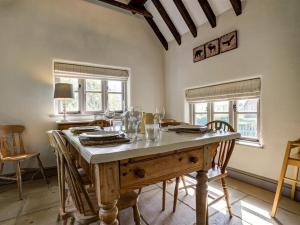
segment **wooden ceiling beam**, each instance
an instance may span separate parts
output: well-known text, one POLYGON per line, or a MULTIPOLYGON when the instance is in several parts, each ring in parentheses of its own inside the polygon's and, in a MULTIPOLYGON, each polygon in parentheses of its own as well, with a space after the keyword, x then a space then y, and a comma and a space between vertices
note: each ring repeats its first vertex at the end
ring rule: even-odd
POLYGON ((194 22, 193 21, 191 17, 183 3, 182 0, 173 0, 175 4, 175 5, 180 13, 189 29, 195 38, 197 35, 197 29, 194 22))
POLYGON ((143 17, 147 17, 152 18, 151 12, 150 14, 146 9, 137 8, 137 7, 125 4, 124 3, 113 0, 96 0, 98 1, 109 4, 109 5, 116 6, 116 7, 124 9, 133 12, 131 13, 135 13, 145 16, 143 17))
POLYGON ((154 32, 158 38, 165 49, 166 50, 168 50, 168 43, 167 41, 161 32, 156 24, 152 18, 146 17, 145 18, 146 20, 151 27, 154 32))
POLYGON ((170 18, 168 14, 159 0, 152 0, 153 3, 163 19, 166 24, 173 35, 175 39, 180 46, 181 43, 181 37, 175 26, 170 18))
POLYGON ((207 0, 198 0, 199 3, 207 18, 209 22, 213 28, 216 27, 216 17, 210 5, 207 0))
POLYGON ((131 0, 129 3, 129 5, 140 6, 140 7, 144 5, 145 4, 147 0, 131 0))
MULTIPOLYGON (((144 17, 147 22, 150 26, 165 49, 166 50, 168 50, 168 43, 167 41, 161 32, 153 19, 154 18, 144 17)), ((129 5, 134 6, 141 9, 146 10, 146 7, 145 9, 144 5, 147 0, 131 0, 129 3, 129 5)))
POLYGON ((235 12, 237 16, 241 15, 242 11, 242 5, 241 0, 230 0, 230 1, 235 12))

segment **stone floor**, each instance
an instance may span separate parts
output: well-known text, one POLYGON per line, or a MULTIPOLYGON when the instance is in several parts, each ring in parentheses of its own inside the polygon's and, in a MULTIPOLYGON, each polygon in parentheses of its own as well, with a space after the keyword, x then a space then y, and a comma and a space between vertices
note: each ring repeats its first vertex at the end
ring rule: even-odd
MULTIPOLYGON (((227 178, 228 182, 234 216, 230 220, 226 208, 225 201, 221 201, 209 208, 209 224, 222 225, 228 224, 233 225, 245 224, 264 225, 274 224, 291 225, 300 225, 300 204, 283 197, 280 203, 280 207, 278 210, 277 217, 273 219, 270 214, 274 193, 253 186, 233 179, 227 178)), ((0 225, 46 225, 63 224, 56 222, 57 209, 59 205, 58 198, 58 191, 56 179, 52 178, 48 186, 41 180, 36 181, 24 182, 24 200, 19 201, 17 195, 17 190, 15 185, 8 185, 0 187, 0 225)), ((142 225, 193 225, 195 222, 195 194, 193 189, 189 189, 188 196, 183 189, 180 193, 176 213, 172 214, 172 207, 174 183, 169 183, 167 190, 166 210, 161 213, 161 202, 162 190, 160 184, 154 185, 144 188, 140 198, 139 204, 142 220, 142 225)), ((132 211, 128 209, 120 212, 121 225, 134 225, 132 218, 132 211)), ((219 183, 213 183, 209 185, 209 192, 214 195, 222 194, 219 183)))

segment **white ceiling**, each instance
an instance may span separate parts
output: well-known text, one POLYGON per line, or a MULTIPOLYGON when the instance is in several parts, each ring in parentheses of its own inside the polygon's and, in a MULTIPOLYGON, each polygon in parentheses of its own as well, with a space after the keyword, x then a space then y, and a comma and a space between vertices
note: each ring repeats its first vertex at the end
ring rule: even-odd
MULTIPOLYGON (((182 35, 190 31, 174 3, 173 0, 160 0, 175 26, 180 34, 182 35)), ((183 2, 195 24, 197 28, 198 27, 207 22, 208 22, 206 17, 198 1, 199 0, 183 0, 183 2)), ((160 15, 156 8, 153 4, 151 0, 148 0, 145 5, 146 9, 153 15, 154 20, 167 41, 171 41, 175 39, 160 15)), ((216 16, 220 15, 229 9, 232 9, 232 4, 231 6, 230 0, 208 0, 212 9, 216 16)))

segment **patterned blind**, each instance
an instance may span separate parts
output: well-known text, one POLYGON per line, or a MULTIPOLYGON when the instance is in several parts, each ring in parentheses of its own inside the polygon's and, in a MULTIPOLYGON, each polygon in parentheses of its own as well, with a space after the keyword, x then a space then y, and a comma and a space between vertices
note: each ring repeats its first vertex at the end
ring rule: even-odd
POLYGON ((87 65, 83 65, 72 63, 58 62, 54 62, 54 71, 56 76, 72 77, 81 78, 93 78, 111 80, 128 80, 129 75, 128 70, 103 67, 87 65))

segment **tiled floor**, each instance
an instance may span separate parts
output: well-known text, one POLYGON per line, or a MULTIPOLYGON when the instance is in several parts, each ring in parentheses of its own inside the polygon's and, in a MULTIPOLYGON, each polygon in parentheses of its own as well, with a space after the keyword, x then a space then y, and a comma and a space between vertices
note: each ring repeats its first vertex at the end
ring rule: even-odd
MULTIPOLYGON (((230 224, 231 225, 247 224, 262 225, 276 224, 289 225, 300 225, 300 204, 283 197, 275 220, 270 215, 274 193, 269 192, 251 185, 228 178, 228 182, 234 216, 230 220, 226 209, 226 205, 223 200, 209 208, 209 224, 220 225, 230 224)), ((0 225, 49 225, 62 224, 56 222, 56 218, 58 206, 58 190, 55 178, 52 178, 48 187, 42 180, 26 182, 24 184, 24 200, 19 201, 17 195, 17 190, 15 185, 9 185, 0 187, 0 225)), ((140 198, 139 204, 142 220, 142 225, 193 225, 195 222, 195 198, 193 189, 189 189, 189 195, 185 195, 184 190, 180 191, 176 214, 172 212, 174 183, 169 183, 167 189, 166 210, 161 213, 161 202, 162 190, 160 184, 154 185, 144 188, 140 198)), ((121 225, 134 225, 132 218, 132 213, 129 209, 120 211, 121 225)), ((215 194, 222 193, 218 183, 214 183, 209 186, 210 193, 215 194)))

